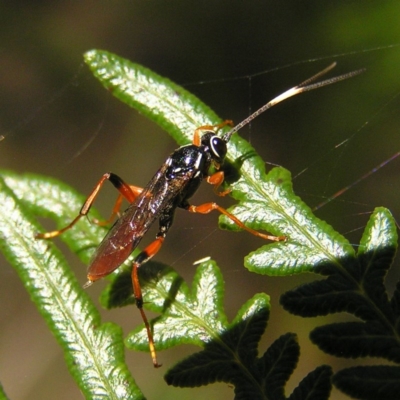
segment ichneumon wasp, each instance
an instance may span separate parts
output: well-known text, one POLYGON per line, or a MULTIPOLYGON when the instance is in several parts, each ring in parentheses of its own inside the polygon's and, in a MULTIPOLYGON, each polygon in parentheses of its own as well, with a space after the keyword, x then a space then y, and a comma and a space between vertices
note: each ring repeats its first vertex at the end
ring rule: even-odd
POLYGON ((134 259, 131 276, 134 296, 147 332, 149 347, 154 366, 158 367, 153 337, 148 320, 143 310, 143 300, 138 275, 138 268, 149 260, 159 251, 172 224, 176 208, 181 208, 193 213, 206 214, 216 210, 228 217, 241 228, 256 236, 273 241, 284 241, 289 239, 285 236, 274 236, 253 230, 229 212, 214 202, 207 203, 196 206, 190 204, 189 200, 195 193, 203 180, 214 186, 214 192, 221 197, 227 195, 231 190, 217 191, 224 180, 224 172, 220 170, 227 153, 227 145, 232 135, 269 108, 286 99, 295 95, 343 80, 359 74, 364 70, 355 71, 329 79, 314 83, 318 78, 332 69, 335 63, 317 74, 273 99, 222 136, 218 136, 218 131, 227 125, 232 125, 231 120, 215 125, 202 126, 196 129, 191 144, 180 147, 169 156, 144 189, 127 184, 120 177, 113 173, 105 173, 85 201, 79 213, 72 222, 62 229, 50 232, 38 234, 36 238, 47 239, 54 238, 72 227, 81 217, 86 216, 105 181, 110 181, 119 192, 109 222, 118 215, 119 217, 104 238, 93 255, 88 270, 88 280, 84 287, 88 287, 94 282, 108 275, 118 268, 132 253, 155 220, 159 220, 159 228, 155 240, 151 243, 134 259), (119 211, 124 197, 131 205, 119 216, 119 211), (217 172, 209 173, 212 166, 217 172))

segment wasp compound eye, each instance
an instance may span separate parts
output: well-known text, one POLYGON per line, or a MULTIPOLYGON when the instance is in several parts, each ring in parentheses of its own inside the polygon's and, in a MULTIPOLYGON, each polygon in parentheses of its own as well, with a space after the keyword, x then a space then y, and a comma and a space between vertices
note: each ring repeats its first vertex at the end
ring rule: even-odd
POLYGON ((213 136, 210 141, 210 148, 213 156, 217 161, 221 161, 225 158, 227 151, 227 147, 225 141, 220 138, 216 136, 213 136))

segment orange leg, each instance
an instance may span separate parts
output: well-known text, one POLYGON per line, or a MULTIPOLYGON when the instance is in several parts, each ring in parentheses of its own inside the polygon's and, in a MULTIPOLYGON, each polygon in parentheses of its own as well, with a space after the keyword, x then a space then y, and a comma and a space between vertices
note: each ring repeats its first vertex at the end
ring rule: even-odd
MULTIPOLYGON (((110 224, 116 216, 119 216, 122 203, 123 199, 124 199, 124 195, 120 193, 118 196, 113 208, 112 212, 110 216, 107 220, 99 220, 95 218, 92 219, 92 222, 100 226, 104 226, 110 224)), ((133 197, 131 201, 130 200, 131 204, 136 198, 143 190, 143 188, 132 185, 129 185, 129 189, 130 188, 133 195, 133 197)))
POLYGON ((229 188, 223 191, 219 192, 218 189, 223 182, 224 180, 224 172, 222 171, 218 171, 211 175, 206 178, 207 183, 208 183, 214 186, 214 191, 217 195, 222 197, 230 193, 233 189, 229 188))
POLYGON ((286 241, 288 237, 284 236, 276 236, 264 234, 246 226, 239 219, 217 204, 213 202, 205 203, 201 205, 197 206, 190 205, 188 208, 188 211, 194 213, 207 214, 214 210, 216 210, 225 215, 238 225, 241 228, 256 236, 260 237, 267 240, 278 241, 286 241))
POLYGON ((213 125, 205 125, 200 127, 195 130, 193 140, 193 144, 197 146, 200 146, 201 140, 201 131, 216 131, 216 132, 220 129, 228 125, 233 127, 233 122, 230 120, 225 120, 225 121, 219 124, 213 125))
POLYGON ((153 361, 153 365, 157 368, 161 366, 157 361, 155 348, 154 341, 150 326, 147 318, 143 309, 143 301, 142 292, 138 276, 138 268, 143 264, 151 259, 160 249, 162 245, 164 240, 164 236, 160 236, 143 250, 135 259, 133 265, 132 273, 131 275, 135 298, 137 307, 141 314, 147 333, 149 345, 150 353, 153 361))
POLYGON ((110 219, 112 219, 118 212, 123 198, 127 199, 129 202, 133 202, 142 190, 142 189, 128 185, 118 176, 112 173, 105 173, 97 184, 84 203, 78 215, 65 227, 61 229, 49 232, 37 234, 35 237, 39 239, 50 239, 60 235, 74 226, 82 217, 87 215, 105 181, 108 180, 115 186, 120 193, 113 209, 112 215, 110 219))

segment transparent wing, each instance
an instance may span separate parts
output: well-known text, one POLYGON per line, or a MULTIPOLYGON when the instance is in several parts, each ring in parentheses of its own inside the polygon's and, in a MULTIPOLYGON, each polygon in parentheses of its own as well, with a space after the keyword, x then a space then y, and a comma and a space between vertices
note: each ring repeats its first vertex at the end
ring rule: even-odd
POLYGON ((136 199, 125 211, 122 215, 115 223, 99 245, 92 258, 88 271, 88 275, 93 281, 101 278, 109 274, 121 265, 138 245, 142 238, 163 210, 175 200, 179 194, 190 180, 192 173, 167 180, 165 173, 167 165, 163 165, 136 199))

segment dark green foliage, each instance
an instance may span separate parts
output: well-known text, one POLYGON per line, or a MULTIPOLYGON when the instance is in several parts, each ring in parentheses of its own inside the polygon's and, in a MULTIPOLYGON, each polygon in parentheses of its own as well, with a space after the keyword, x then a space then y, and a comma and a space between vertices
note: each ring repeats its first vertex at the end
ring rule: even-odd
POLYGON ((338 372, 333 378, 334 383, 339 389, 353 397, 369 400, 375 400, 379 399, 390 400, 398 400, 400 391, 400 368, 392 366, 370 366, 366 367, 358 367, 348 368, 338 372))
MULTIPOLYGON (((390 301, 384 285, 384 278, 393 261, 397 247, 397 230, 394 220, 387 210, 379 208, 372 215, 363 235, 357 255, 343 258, 316 268, 315 272, 328 276, 325 280, 312 282, 284 294, 281 298, 282 305, 290 312, 305 317, 329 314, 339 312, 351 313, 362 321, 331 324, 315 328, 310 335, 312 341, 324 352, 340 357, 354 358, 363 357, 379 357, 399 363, 400 359, 399 321, 400 315, 398 306, 399 285, 390 301)), ((399 385, 395 383, 394 377, 399 375, 400 367, 362 367, 345 369, 335 375, 334 382, 338 388, 355 397, 364 398, 368 392, 368 398, 397 398, 399 391, 399 385), (384 386, 385 396, 381 395, 384 386), (387 376, 382 372, 388 370, 387 376)))
POLYGON ((328 398, 331 390, 331 383, 330 379, 332 375, 332 371, 331 367, 323 365, 317 368, 306 376, 301 382, 299 386, 294 390, 292 394, 289 398, 289 400, 316 400, 324 398, 328 398))
MULTIPOLYGON (((235 388, 235 399, 286 399, 283 388, 296 366, 299 354, 299 347, 294 334, 286 334, 277 339, 262 357, 257 359, 254 347, 243 342, 253 334, 250 328, 242 326, 235 329, 227 336, 222 338, 224 343, 231 343, 232 347, 228 347, 226 352, 218 350, 219 345, 214 342, 206 345, 204 351, 190 357, 177 365, 167 373, 166 378, 167 383, 177 386, 197 386, 218 381, 222 381, 233 384, 235 388), (242 352, 233 349, 242 333, 242 352), (236 341, 228 336, 236 336, 236 341)), ((331 373, 330 367, 322 366, 309 374, 297 387, 289 399, 321 399, 328 398, 331 387, 330 381, 331 373)))

